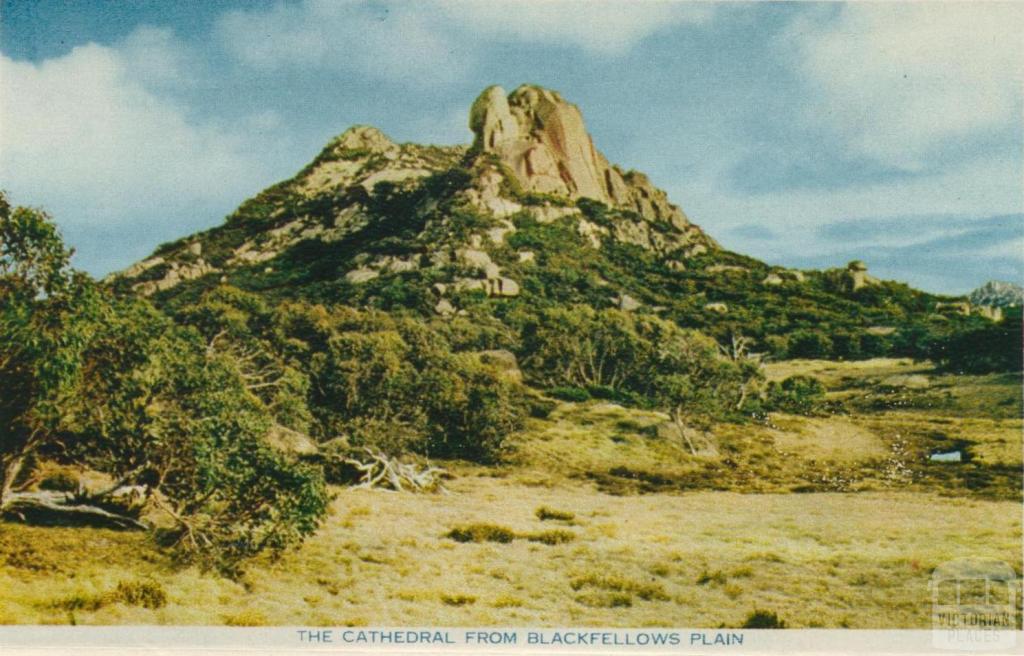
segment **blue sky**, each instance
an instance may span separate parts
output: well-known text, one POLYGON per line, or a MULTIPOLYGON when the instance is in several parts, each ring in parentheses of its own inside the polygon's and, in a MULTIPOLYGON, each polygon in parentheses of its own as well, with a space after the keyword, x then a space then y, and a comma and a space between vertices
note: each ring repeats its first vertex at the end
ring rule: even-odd
POLYGON ((521 2, 452 0, 412 3, 352 1, 233 2, 3 0, 0 10, 0 184, 16 203, 43 207, 56 217, 81 267, 99 276, 146 256, 159 243, 217 224, 243 199, 302 168, 329 138, 355 123, 375 124, 398 141, 468 143, 467 110, 474 97, 488 84, 538 83, 558 90, 581 108, 597 146, 614 162, 644 171, 724 246, 779 264, 824 268, 863 258, 879 277, 903 280, 932 291, 963 293, 992 278, 1019 281, 1024 277, 1022 89, 1024 85, 1024 5, 1017 3, 826 3, 521 2))

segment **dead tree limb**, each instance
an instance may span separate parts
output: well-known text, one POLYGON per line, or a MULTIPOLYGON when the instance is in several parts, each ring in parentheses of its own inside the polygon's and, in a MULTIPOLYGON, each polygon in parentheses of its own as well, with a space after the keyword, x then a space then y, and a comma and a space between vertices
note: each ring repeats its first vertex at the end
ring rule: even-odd
POLYGON ((375 488, 417 492, 436 491, 445 491, 439 480, 445 472, 443 469, 431 466, 421 467, 415 464, 402 462, 397 459, 388 457, 384 453, 365 447, 363 448, 370 460, 361 460, 354 458, 345 458, 344 462, 351 465, 361 473, 360 482, 354 487, 361 488, 375 488))
POLYGON ((81 525, 122 530, 149 530, 147 525, 131 517, 111 512, 100 507, 78 502, 72 494, 52 491, 37 491, 35 492, 14 492, 10 493, 2 509, 2 514, 6 517, 14 518, 27 523, 49 525, 81 525))

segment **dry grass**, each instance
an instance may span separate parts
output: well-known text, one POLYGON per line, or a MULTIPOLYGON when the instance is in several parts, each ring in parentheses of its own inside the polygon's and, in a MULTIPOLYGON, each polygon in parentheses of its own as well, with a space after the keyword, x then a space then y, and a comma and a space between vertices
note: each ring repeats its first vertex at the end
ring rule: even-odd
POLYGON ((346 489, 335 500, 335 519, 357 506, 372 510, 345 529, 337 519, 303 547, 278 561, 256 563, 238 583, 192 570, 174 571, 142 536, 89 529, 46 529, 7 525, 0 542, 0 603, 0 619, 7 623, 154 624, 317 624, 446 625, 739 626, 756 607, 778 613, 790 626, 925 627, 929 620, 928 574, 937 564, 966 555, 994 557, 1011 563, 1020 571, 1021 528, 1019 503, 945 498, 914 492, 794 495, 745 495, 725 492, 608 496, 578 484, 553 489, 529 488, 512 481, 485 477, 455 480, 449 496, 410 495, 346 489), (576 515, 576 540, 549 546, 528 541, 456 543, 444 536, 449 527, 501 518, 520 536, 542 530, 534 512, 539 504, 572 509, 576 515), (70 598, 105 598, 123 581, 143 580, 155 582, 166 594, 164 606, 150 608, 115 600, 95 607, 86 602, 73 610, 58 605, 70 598), (34 557, 17 550, 26 542, 35 546, 34 557))
POLYGON ((42 528, 0 523, 0 623, 291 625, 662 626, 713 626, 778 621, 792 627, 912 628, 929 626, 929 575, 936 565, 962 556, 997 557, 1021 572, 1021 422, 1018 416, 986 416, 978 409, 1013 392, 1014 381, 981 376, 960 387, 922 366, 893 360, 862 363, 786 363, 770 367, 770 377, 812 372, 825 378, 832 394, 856 399, 880 390, 880 381, 895 376, 928 376, 929 383, 907 394, 925 395, 951 389, 952 406, 856 410, 847 416, 820 418, 773 416, 774 425, 720 425, 714 431, 723 455, 699 459, 656 433, 665 416, 604 403, 564 404, 517 438, 516 461, 496 469, 453 463, 449 495, 417 495, 339 488, 325 527, 301 548, 276 561, 259 560, 236 582, 192 569, 177 569, 142 535, 90 529, 42 528), (927 464, 928 449, 969 442, 974 462, 961 466, 927 464), (888 478, 894 446, 902 444, 915 474, 906 480, 888 478), (814 494, 785 494, 801 486, 820 491, 814 494))

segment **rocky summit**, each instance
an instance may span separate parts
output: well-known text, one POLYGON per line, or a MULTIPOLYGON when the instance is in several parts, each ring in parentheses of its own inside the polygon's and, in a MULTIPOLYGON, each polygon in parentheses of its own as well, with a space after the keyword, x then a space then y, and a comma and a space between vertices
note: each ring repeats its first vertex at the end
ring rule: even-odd
POLYGON ((470 126, 475 135, 474 148, 482 152, 493 153, 507 166, 522 187, 531 192, 550 193, 574 199, 588 198, 635 212, 647 220, 668 222, 680 231, 691 226, 684 213, 669 201, 665 192, 654 187, 645 175, 635 172, 625 172, 610 163, 595 147, 578 108, 565 100, 556 92, 535 86, 523 85, 508 96, 500 86, 488 87, 475 101, 470 112, 470 126))

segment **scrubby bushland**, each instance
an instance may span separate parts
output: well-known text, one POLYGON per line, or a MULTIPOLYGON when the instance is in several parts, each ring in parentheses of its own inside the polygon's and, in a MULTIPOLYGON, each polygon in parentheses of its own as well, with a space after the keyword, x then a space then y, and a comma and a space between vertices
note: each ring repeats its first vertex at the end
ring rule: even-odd
POLYGON ((931 359, 946 369, 960 373, 1018 372, 1022 370, 1022 354, 1024 350, 1022 343, 1022 325, 1018 311, 1015 316, 1011 315, 997 323, 987 323, 963 332, 956 332, 935 340, 930 345, 929 354, 931 359))
POLYGON ((0 389, 0 456, 3 466, 0 511, 9 498, 23 462, 36 454, 75 459, 111 475, 122 485, 143 485, 147 496, 167 517, 165 536, 184 555, 230 571, 243 559, 264 550, 278 551, 296 543, 314 531, 327 508, 321 472, 296 463, 263 442, 272 417, 267 405, 247 388, 243 363, 236 354, 211 349, 194 329, 178 326, 142 300, 113 301, 86 276, 69 269, 69 253, 46 214, 23 208, 12 209, 0 195, 0 389))
POLYGON ((545 310, 527 321, 523 330, 521 357, 526 374, 537 384, 553 387, 561 398, 585 398, 591 395, 610 397, 665 409, 681 424, 684 417, 725 418, 741 410, 752 397, 762 377, 755 362, 739 354, 734 358, 723 354, 717 342, 699 332, 680 328, 675 324, 651 315, 641 315, 613 309, 595 310, 586 304, 545 310))

